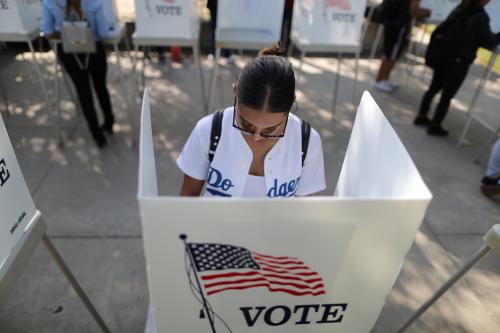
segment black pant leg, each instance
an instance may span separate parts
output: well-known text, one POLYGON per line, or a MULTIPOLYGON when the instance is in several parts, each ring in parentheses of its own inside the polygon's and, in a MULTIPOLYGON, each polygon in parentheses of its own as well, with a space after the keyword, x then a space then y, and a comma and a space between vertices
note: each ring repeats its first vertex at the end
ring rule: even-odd
POLYGON ((445 79, 446 72, 446 68, 438 68, 434 70, 432 81, 430 85, 423 97, 420 105, 419 114, 421 116, 425 116, 428 114, 432 101, 435 96, 443 87, 445 79))
POLYGON ((100 43, 98 43, 96 53, 92 55, 89 64, 89 70, 99 103, 103 112, 104 118, 106 124, 110 124, 114 123, 114 117, 111 104, 109 92, 106 83, 107 67, 106 54, 103 45, 100 43))
MULTIPOLYGON (((80 68, 75 58, 74 54, 68 54, 63 52, 62 47, 59 46, 58 53, 59 60, 71 79, 76 89, 81 106, 90 131, 94 135, 100 132, 91 89, 89 75, 88 71, 80 68)), ((81 64, 85 65, 85 57, 80 55, 80 60, 81 64)))
POLYGON ((463 83, 467 75, 469 67, 469 64, 459 62, 457 63, 453 63, 450 67, 450 69, 447 73, 444 82, 443 89, 440 100, 437 106, 432 122, 436 124, 441 124, 445 117, 449 109, 449 105, 463 83))

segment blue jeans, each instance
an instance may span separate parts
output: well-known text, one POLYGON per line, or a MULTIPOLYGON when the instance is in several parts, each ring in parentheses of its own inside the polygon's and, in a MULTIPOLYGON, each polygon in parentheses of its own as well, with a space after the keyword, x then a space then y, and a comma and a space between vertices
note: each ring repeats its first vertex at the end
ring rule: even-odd
POLYGON ((497 139, 497 140, 492 150, 489 162, 487 171, 486 176, 491 177, 499 177, 500 175, 500 139, 497 139))

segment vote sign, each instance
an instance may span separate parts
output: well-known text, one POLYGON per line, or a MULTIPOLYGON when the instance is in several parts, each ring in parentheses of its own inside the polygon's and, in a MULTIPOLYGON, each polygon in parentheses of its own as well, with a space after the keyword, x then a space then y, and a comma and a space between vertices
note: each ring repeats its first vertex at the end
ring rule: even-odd
POLYGON ((23 177, 3 121, 0 116, 0 264, 7 257, 11 249, 23 235, 24 229, 28 223, 36 213, 36 209, 23 177))
POLYGON ((31 32, 38 28, 40 23, 39 22, 41 15, 41 2, 38 0, 0 0, 0 34, 27 32, 31 32))

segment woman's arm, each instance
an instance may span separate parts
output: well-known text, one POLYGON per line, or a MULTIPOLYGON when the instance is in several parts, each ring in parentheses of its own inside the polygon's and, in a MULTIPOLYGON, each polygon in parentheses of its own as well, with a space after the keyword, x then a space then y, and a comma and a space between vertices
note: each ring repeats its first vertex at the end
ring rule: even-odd
POLYGON ((429 9, 425 9, 420 7, 420 0, 411 0, 410 7, 410 16, 413 18, 425 18, 430 16, 431 15, 431 11, 429 9))
POLYGON ((180 195, 183 196, 191 196, 193 197, 200 196, 202 190, 204 185, 205 180, 199 180, 191 177, 185 174, 184 173, 184 177, 180 195))

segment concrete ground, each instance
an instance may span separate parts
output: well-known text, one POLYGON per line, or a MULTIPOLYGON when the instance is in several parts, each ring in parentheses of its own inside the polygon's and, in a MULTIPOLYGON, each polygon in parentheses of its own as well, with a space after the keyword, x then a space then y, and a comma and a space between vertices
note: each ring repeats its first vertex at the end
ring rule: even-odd
MULTIPOLYGON (((2 114, 34 201, 46 218, 49 235, 113 332, 143 332, 148 302, 148 291, 136 195, 137 173, 137 152, 133 145, 133 124, 138 118, 138 96, 129 58, 122 57, 126 79, 124 93, 120 87, 116 54, 110 54, 108 80, 117 122, 116 133, 104 150, 97 149, 82 118, 78 114, 66 89, 61 103, 64 147, 57 147, 55 106, 46 104, 27 53, 9 50, 0 54, 1 76, 7 91, 11 115, 2 114)), ((458 149, 456 142, 465 121, 468 104, 483 69, 475 65, 453 105, 444 125, 452 132, 448 138, 433 138, 412 124, 421 97, 429 81, 429 72, 421 79, 422 66, 415 66, 413 75, 407 75, 407 66, 401 65, 393 75, 401 87, 392 95, 372 91, 371 84, 378 61, 362 59, 356 103, 364 89, 370 90, 406 146, 434 196, 426 217, 407 256, 395 285, 372 332, 393 332, 459 267, 481 247, 483 234, 494 224, 500 223, 500 202, 486 198, 479 191, 479 182, 483 175, 488 153, 483 156, 479 165, 473 163, 474 156, 491 134, 481 126, 474 122, 466 146, 458 149)), ((0 304, 0 333, 36 332, 98 332, 98 328, 43 247, 39 246, 5 304, 0 304)), ((181 63, 160 64, 154 57, 146 69, 147 84, 150 88, 158 175, 161 195, 178 195, 182 176, 175 166, 175 160, 196 121, 203 116, 195 68, 189 55, 181 63)), ((331 110, 336 64, 332 58, 307 58, 300 74, 297 93, 300 115, 311 123, 321 134, 324 147, 328 188, 323 194, 332 195, 338 177, 355 115, 353 96, 354 60, 345 60, 342 65, 338 106, 335 115, 331 110)), ((500 258, 492 254, 479 264, 416 323, 408 332, 500 332, 500 258)), ((244 57, 222 66, 215 107, 232 104, 231 85, 239 70, 249 58, 244 57)), ((500 76, 494 75, 481 98, 479 108, 490 115, 489 122, 500 125, 497 109, 500 101, 500 76)), ((38 54, 42 70, 53 97, 53 55, 49 52, 38 54)), ((203 63, 206 82, 213 64, 205 58, 203 63)))

